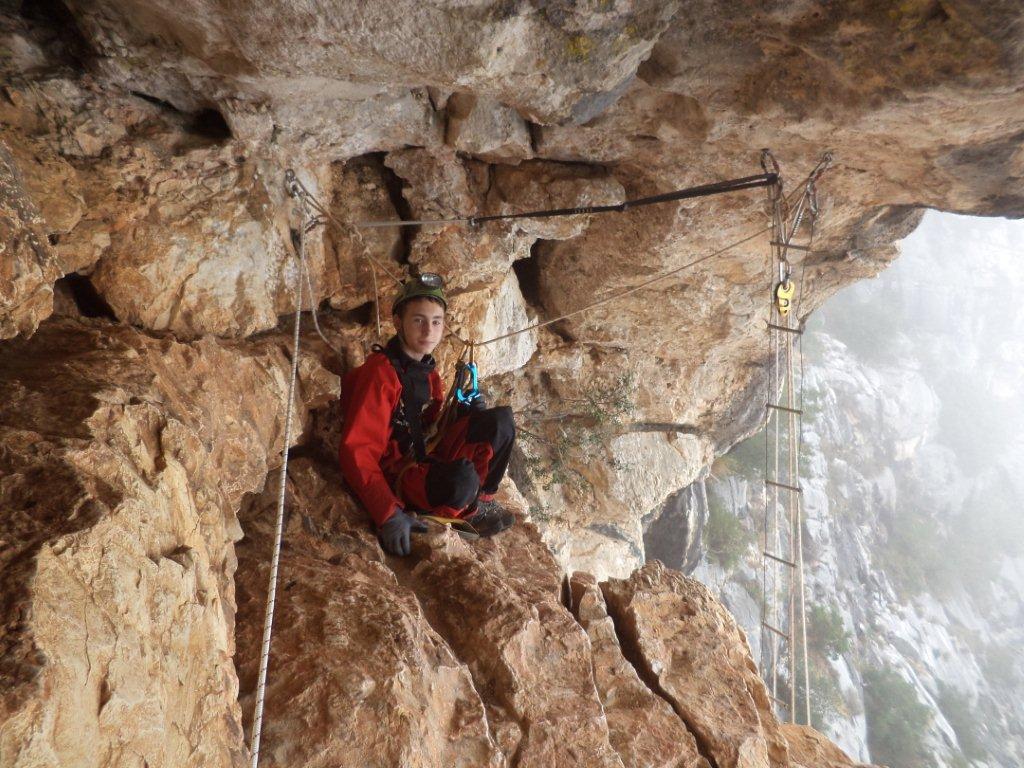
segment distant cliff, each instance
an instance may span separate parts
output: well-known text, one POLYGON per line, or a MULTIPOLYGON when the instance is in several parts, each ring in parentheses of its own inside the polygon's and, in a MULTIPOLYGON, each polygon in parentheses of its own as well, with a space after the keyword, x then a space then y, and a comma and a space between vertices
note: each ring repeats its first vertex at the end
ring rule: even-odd
MULTIPOLYGON (((854 755, 892 761, 895 747, 904 749, 906 765, 1013 766, 1024 760, 1024 738, 1018 714, 1024 707, 1024 675, 1015 650, 1024 639, 1024 530, 1022 522, 1024 452, 1020 341, 1024 320, 1017 301, 1024 279, 1014 247, 1021 227, 931 214, 904 246, 905 255, 880 278, 849 288, 812 321, 807 348, 803 477, 807 518, 804 530, 807 552, 816 723, 854 755), (898 730, 886 732, 887 714, 893 722, 920 723, 902 747, 893 743, 898 730)), ((712 553, 693 574, 713 586, 746 629, 759 658, 760 564, 752 540, 760 535, 763 512, 763 437, 757 436, 723 459, 707 485, 709 522, 697 519, 712 553)))

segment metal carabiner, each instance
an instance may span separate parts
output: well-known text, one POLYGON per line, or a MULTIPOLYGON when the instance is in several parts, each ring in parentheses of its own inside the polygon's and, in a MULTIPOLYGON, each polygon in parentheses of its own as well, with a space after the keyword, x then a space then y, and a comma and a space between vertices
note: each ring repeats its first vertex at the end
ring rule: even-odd
POLYGON ((785 258, 779 260, 779 283, 788 283, 792 273, 792 266, 785 258))
POLYGON ((812 218, 816 218, 819 212, 819 208, 817 194, 817 189, 814 180, 809 181, 806 189, 807 193, 807 201, 808 210, 812 218))
POLYGON ((476 362, 471 362, 467 363, 459 363, 462 367, 457 376, 460 384, 456 388, 455 393, 457 401, 461 404, 470 404, 480 396, 478 384, 478 371, 476 362), (464 390, 463 385, 466 373, 469 373, 469 385, 468 390, 464 390))

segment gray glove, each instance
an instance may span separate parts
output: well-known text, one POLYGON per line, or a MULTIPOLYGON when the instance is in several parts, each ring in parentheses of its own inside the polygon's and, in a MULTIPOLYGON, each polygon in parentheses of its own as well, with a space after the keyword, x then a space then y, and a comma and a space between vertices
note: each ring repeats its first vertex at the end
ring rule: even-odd
POLYGON ((400 509, 396 509, 395 513, 380 527, 378 534, 381 544, 388 553, 399 556, 407 556, 411 552, 410 532, 425 532, 429 529, 424 523, 400 509))

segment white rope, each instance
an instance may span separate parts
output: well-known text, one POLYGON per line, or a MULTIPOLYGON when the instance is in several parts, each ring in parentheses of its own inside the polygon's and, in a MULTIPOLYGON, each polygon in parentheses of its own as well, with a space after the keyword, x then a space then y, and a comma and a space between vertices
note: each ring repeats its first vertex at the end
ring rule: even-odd
MULTIPOLYGON (((796 545, 798 558, 800 628, 802 636, 804 687, 805 695, 804 699, 806 724, 812 727, 811 687, 807 638, 806 587, 802 525, 803 515, 802 500, 799 496, 796 500, 797 524, 797 541, 796 545)), ((797 422, 796 466, 799 473, 799 463, 802 452, 802 425, 804 401, 802 335, 798 339, 800 359, 799 390, 800 398, 798 408, 800 412, 797 422)), ((815 237, 817 212, 816 200, 812 197, 811 213, 809 227, 808 247, 813 247, 815 237)), ((806 263, 802 261, 795 312, 799 311, 804 294, 804 280, 806 269, 806 263)))
POLYGON ((305 232, 308 213, 303 199, 301 206, 301 223, 299 239, 299 270, 296 281, 296 307, 294 321, 293 344, 290 378, 285 410, 284 446, 280 477, 275 538, 268 589, 268 595, 265 614, 252 734, 250 748, 252 768, 258 767, 267 677, 277 588, 285 508, 286 485, 292 422, 293 402, 297 378, 303 293, 303 277, 305 270, 305 232))
MULTIPOLYGON (((787 413, 786 442, 787 464, 786 482, 795 488, 798 484, 798 472, 796 464, 796 420, 793 411, 796 403, 794 393, 793 342, 787 339, 785 344, 786 386, 786 405, 791 410, 787 413)), ((788 600, 789 622, 788 628, 790 639, 788 644, 790 681, 790 722, 796 722, 797 716, 797 612, 796 589, 797 575, 791 567, 789 575, 789 589, 788 600)), ((788 507, 790 528, 788 538, 790 562, 796 564, 799 556, 796 539, 799 534, 799 494, 790 488, 786 493, 786 506, 788 507)))

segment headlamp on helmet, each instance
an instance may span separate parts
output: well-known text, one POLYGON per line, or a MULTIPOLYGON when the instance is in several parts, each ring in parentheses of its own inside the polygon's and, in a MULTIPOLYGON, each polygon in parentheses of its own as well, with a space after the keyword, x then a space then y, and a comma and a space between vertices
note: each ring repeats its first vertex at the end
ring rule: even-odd
POLYGON ((404 282, 401 291, 393 304, 392 313, 398 314, 403 304, 411 300, 419 298, 431 298, 439 301, 446 311, 448 302, 443 290, 444 280, 439 274, 427 272, 411 278, 404 282))

